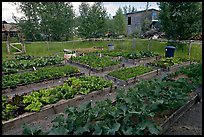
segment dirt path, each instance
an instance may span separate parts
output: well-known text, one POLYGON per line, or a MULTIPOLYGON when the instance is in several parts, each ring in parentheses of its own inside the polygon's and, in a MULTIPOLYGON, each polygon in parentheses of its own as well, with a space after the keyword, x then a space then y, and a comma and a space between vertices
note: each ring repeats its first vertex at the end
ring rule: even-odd
MULTIPOLYGON (((182 117, 167 130, 164 134, 165 135, 202 135, 202 101, 193 105, 182 117)), ((202 99, 202 87, 201 87, 196 91, 199 93, 200 93, 202 99)))

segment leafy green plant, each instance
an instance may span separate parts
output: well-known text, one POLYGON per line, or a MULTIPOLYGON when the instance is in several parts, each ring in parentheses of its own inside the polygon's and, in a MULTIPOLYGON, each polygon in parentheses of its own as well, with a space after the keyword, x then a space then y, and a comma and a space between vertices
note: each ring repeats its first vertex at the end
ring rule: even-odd
POLYGON ((124 68, 114 71, 110 72, 108 75, 118 78, 122 80, 127 80, 136 76, 152 71, 153 69, 149 67, 146 67, 142 65, 138 66, 129 68, 124 68))
POLYGON ((74 96, 78 94, 82 94, 84 95, 89 93, 93 91, 101 90, 104 88, 111 87, 113 83, 110 81, 108 81, 96 76, 82 76, 78 78, 73 77, 68 79, 69 80, 65 81, 63 85, 58 86, 48 89, 42 89, 37 91, 31 92, 32 93, 26 95, 18 96, 13 97, 13 102, 8 101, 6 96, 2 96, 2 101, 3 101, 2 105, 3 109, 2 115, 3 113, 3 119, 7 120, 11 118, 15 117, 25 112, 38 112, 44 105, 56 103, 58 101, 62 99, 69 99, 74 98, 74 96))
POLYGON ((6 75, 2 77, 2 88, 15 87, 19 84, 28 84, 32 82, 37 82, 41 80, 47 79, 60 77, 63 76, 67 76, 67 75, 80 72, 81 71, 77 68, 72 66, 66 65, 67 66, 52 67, 48 67, 42 68, 38 70, 31 72, 27 72, 19 74, 16 74, 6 75))
POLYGON ((40 126, 32 128, 31 128, 26 124, 24 123, 22 127, 23 129, 23 133, 22 131, 23 135, 45 135, 40 128, 42 128, 40 126))
POLYGON ((88 65, 93 68, 97 68, 102 69, 102 68, 110 66, 119 64, 121 62, 119 61, 113 61, 108 57, 100 57, 96 55, 85 55, 87 56, 83 56, 75 57, 71 58, 72 61, 77 62, 88 65))
POLYGON ((39 57, 35 58, 31 56, 27 55, 22 56, 22 55, 20 56, 16 56, 16 60, 7 60, 2 62, 2 71, 6 73, 7 74, 13 74, 19 72, 19 70, 33 69, 31 68, 35 67, 42 67, 52 65, 58 64, 62 64, 63 58, 59 56, 42 57, 39 57))
POLYGON ((167 57, 163 58, 161 60, 152 62, 153 63, 149 63, 150 65, 158 67, 166 68, 177 64, 181 64, 183 62, 188 61, 188 59, 180 58, 172 57, 168 58, 170 57, 167 57))
MULTIPOLYGON (((94 106, 92 106, 90 101, 77 107, 68 107, 65 111, 65 115, 60 114, 52 121, 53 125, 51 129, 44 134, 67 135, 146 135, 150 134, 153 135, 157 135, 161 132, 161 128, 154 119, 156 117, 165 117, 165 112, 171 110, 175 111, 185 103, 190 98, 188 94, 195 90, 196 81, 193 81, 190 85, 188 79, 182 78, 175 81, 155 79, 147 81, 141 80, 136 86, 129 88, 127 92, 125 92, 125 89, 118 89, 116 99, 113 103, 108 99, 96 102, 94 106)), ((70 84, 73 81, 66 81, 70 84)), ((199 69, 200 72, 202 69, 199 69)))
POLYGON ((96 53, 102 53, 102 54, 107 56, 116 57, 121 56, 127 59, 136 59, 148 57, 153 57, 157 55, 159 55, 151 51, 142 51, 136 52, 120 51, 102 51, 100 52, 93 52, 96 53))

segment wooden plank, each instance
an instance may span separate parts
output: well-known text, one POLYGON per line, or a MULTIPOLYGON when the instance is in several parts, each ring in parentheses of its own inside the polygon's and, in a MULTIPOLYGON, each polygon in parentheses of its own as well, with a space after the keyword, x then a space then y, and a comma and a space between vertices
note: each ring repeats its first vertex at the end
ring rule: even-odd
POLYGON ((11 44, 10 45, 10 46, 21 52, 23 51, 19 49, 11 44))

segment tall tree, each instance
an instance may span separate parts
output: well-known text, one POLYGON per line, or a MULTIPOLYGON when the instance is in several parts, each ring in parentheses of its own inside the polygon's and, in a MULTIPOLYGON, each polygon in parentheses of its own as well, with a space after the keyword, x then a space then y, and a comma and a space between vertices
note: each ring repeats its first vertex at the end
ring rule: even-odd
POLYGON ((106 23, 107 23, 106 27, 107 25, 107 32, 113 32, 111 33, 115 32, 114 24, 114 20, 109 14, 109 16, 106 23))
POLYGON ((42 2, 40 3, 39 14, 40 18, 41 16, 40 28, 44 35, 48 36, 48 39, 51 38, 58 41, 60 40, 64 40, 62 38, 66 39, 67 40, 72 38, 73 36, 74 13, 72 7, 71 3, 59 2, 42 2))
POLYGON ((123 15, 123 12, 121 8, 117 8, 119 9, 116 11, 116 14, 114 18, 114 22, 115 30, 117 33, 117 34, 121 34, 126 35, 127 33, 127 23, 125 17, 125 15, 123 15))
POLYGON ((100 34, 104 34, 106 30, 106 29, 107 13, 101 2, 97 2, 93 4, 89 13, 90 17, 89 15, 90 18, 89 18, 91 22, 92 26, 92 30, 93 34, 97 34, 96 35, 100 34))
POLYGON ((16 18, 14 17, 19 26, 20 26, 27 37, 31 37, 33 39, 35 38, 36 34, 40 34, 45 36, 49 39, 58 40, 56 41, 62 40, 63 37, 67 39, 72 37, 73 29, 73 22, 74 14, 71 3, 65 2, 20 2, 14 4, 18 4, 19 8, 22 13, 24 13, 25 17, 21 18, 16 18))
POLYGON ((79 35, 79 36, 84 37, 86 37, 90 35, 91 33, 91 29, 90 31, 91 25, 89 21, 89 17, 90 5, 88 3, 82 2, 80 6, 79 4, 79 10, 80 16, 78 17, 79 25, 78 29, 79 35))
POLYGON ((189 39, 194 35, 197 33, 203 31, 201 30, 202 26, 202 2, 160 2, 159 5, 160 11, 159 18, 161 22, 162 29, 165 33, 167 38, 169 39, 178 40, 185 40, 189 39))
POLYGON ((13 14, 13 18, 18 25, 21 29, 22 33, 24 33, 27 39, 32 40, 32 41, 36 39, 36 36, 39 36, 39 28, 38 30, 39 26, 39 18, 37 14, 37 11, 38 3, 34 2, 14 2, 13 4, 18 6, 19 7, 18 10, 26 16, 19 18, 14 15, 13 14))
POLYGON ((79 16, 80 23, 79 28, 79 33, 82 37, 86 37, 86 38, 94 36, 94 38, 97 34, 101 33, 105 33, 107 26, 106 27, 107 21, 107 13, 102 3, 103 2, 95 2, 91 7, 86 3, 81 3, 81 5, 79 7, 80 18, 79 16))

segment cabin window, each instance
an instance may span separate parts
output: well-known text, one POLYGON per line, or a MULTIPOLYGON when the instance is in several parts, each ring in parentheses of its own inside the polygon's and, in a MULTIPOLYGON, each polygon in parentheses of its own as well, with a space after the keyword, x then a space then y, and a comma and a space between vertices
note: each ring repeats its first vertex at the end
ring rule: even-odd
POLYGON ((128 17, 128 25, 131 25, 131 17, 128 17))

